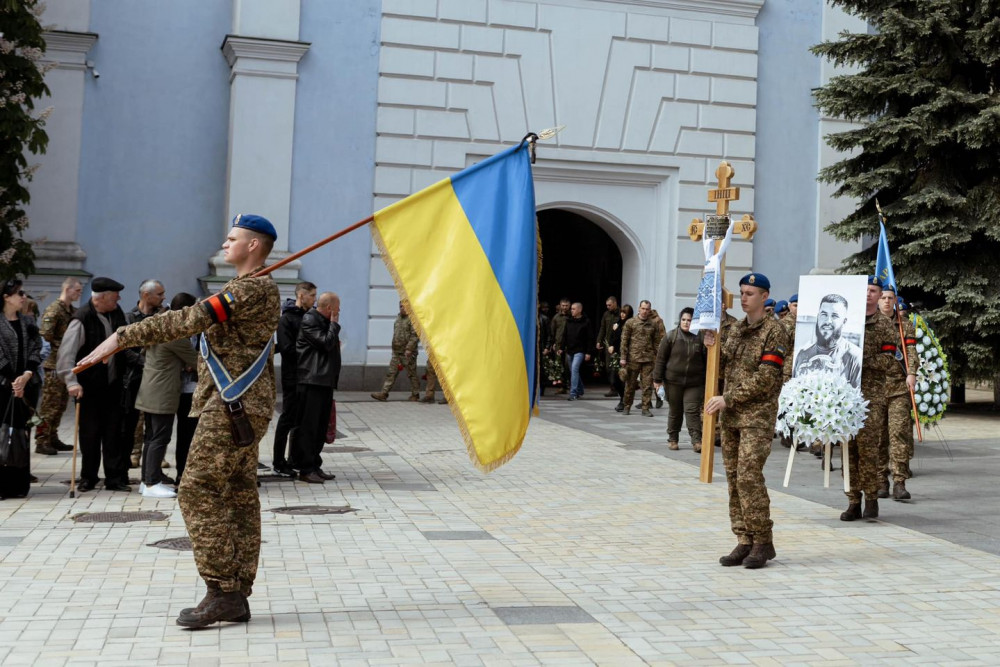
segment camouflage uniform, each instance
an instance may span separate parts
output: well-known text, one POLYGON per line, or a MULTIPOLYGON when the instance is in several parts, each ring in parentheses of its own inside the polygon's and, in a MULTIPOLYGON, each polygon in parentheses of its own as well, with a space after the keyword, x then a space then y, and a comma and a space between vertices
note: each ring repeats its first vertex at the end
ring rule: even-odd
POLYGON ((878 443, 885 424, 887 407, 886 394, 886 373, 895 361, 898 336, 887 317, 877 311, 866 317, 862 366, 861 391, 863 396, 869 403, 869 411, 864 424, 857 436, 848 443, 850 482, 850 491, 846 493, 851 504, 860 503, 863 491, 867 500, 877 500, 878 480, 878 443))
POLYGON ((626 376, 623 402, 627 409, 633 403, 637 375, 641 375, 642 401, 642 410, 650 409, 652 398, 652 382, 653 368, 660 342, 665 334, 665 328, 661 319, 651 315, 645 320, 635 316, 626 321, 622 334, 621 359, 626 361, 626 376))
POLYGON ((70 304, 63 303, 60 299, 56 299, 43 313, 40 334, 51 346, 51 352, 43 364, 45 374, 39 414, 42 420, 36 431, 36 444, 40 446, 52 446, 58 442, 58 428, 68 402, 67 387, 56 371, 56 365, 58 350, 69 323, 76 312, 76 308, 70 304))
POLYGON ((409 377, 412 397, 419 397, 419 381, 416 370, 417 347, 419 339, 410 319, 407 315, 399 314, 393 324, 392 351, 392 357, 389 364, 381 392, 386 395, 390 392, 401 368, 405 368, 409 377))
POLYGON ((772 544, 772 525, 769 509, 769 498, 762 469, 770 453, 777 413, 785 356, 789 347, 785 330, 774 318, 765 317, 751 325, 745 318, 723 329, 720 356, 720 369, 725 380, 723 396, 727 406, 721 413, 722 451, 728 484, 731 527, 741 545, 772 544))
MULTIPOLYGON (((264 372, 241 398, 255 436, 251 446, 236 448, 225 408, 204 359, 199 357, 197 373, 198 383, 192 402, 191 415, 199 418, 177 499, 190 536, 198 572, 210 586, 217 585, 225 592, 238 591, 249 597, 255 577, 260 547, 260 506, 256 482, 258 447, 274 411, 276 397, 272 350, 264 372)), ((119 344, 123 347, 149 346, 204 332, 212 349, 234 378, 252 364, 276 330, 280 314, 280 293, 270 276, 251 278, 261 267, 228 282, 221 291, 232 293, 234 301, 227 318, 205 302, 177 311, 172 311, 118 329, 119 344)))
MULTIPOLYGON (((879 479, 881 483, 891 471, 894 482, 904 481, 910 478, 909 462, 913 454, 913 431, 912 408, 909 390, 906 384, 906 374, 916 375, 919 364, 916 349, 916 334, 913 326, 907 318, 904 322, 904 338, 906 349, 906 359, 909 363, 908 371, 903 369, 904 360, 901 350, 896 356, 897 361, 889 366, 886 376, 887 418, 879 442, 879 479)), ((898 341, 899 331, 894 320, 890 321, 898 341)))
MULTIPOLYGON (((794 346, 796 326, 795 317, 790 314, 778 321, 779 325, 784 329, 788 346, 788 350, 794 350, 794 346)), ((792 376, 793 364, 784 364, 782 377, 783 383, 788 381, 792 376)))
POLYGON ((552 318, 550 323, 552 356, 557 360, 560 370, 560 390, 556 393, 564 393, 569 383, 569 369, 565 357, 565 334, 566 324, 569 318, 568 314, 560 313, 556 313, 552 318), (564 354, 561 356, 556 355, 556 350, 563 350, 564 354))

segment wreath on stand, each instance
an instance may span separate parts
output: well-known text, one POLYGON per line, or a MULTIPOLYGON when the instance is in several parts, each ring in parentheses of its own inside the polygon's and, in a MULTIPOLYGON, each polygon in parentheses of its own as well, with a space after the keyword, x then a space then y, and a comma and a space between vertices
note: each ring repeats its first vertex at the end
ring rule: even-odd
POLYGON ((916 349, 919 362, 916 387, 914 395, 919 420, 922 425, 933 425, 941 420, 947 408, 950 388, 950 374, 948 369, 947 358, 939 340, 929 326, 924 318, 917 314, 912 314, 909 319, 914 326, 916 334, 916 349))
POLYGON ((844 443, 857 434, 864 424, 868 409, 868 401, 864 400, 860 390, 849 383, 841 374, 828 371, 819 371, 800 375, 788 381, 780 393, 776 428, 783 435, 791 438, 795 444, 811 444, 817 442, 828 444, 844 443))

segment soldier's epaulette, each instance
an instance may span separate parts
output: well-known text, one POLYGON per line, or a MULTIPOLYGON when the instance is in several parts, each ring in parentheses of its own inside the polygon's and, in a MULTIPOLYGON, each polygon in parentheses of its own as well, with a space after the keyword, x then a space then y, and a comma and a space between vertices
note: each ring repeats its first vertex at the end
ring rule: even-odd
POLYGON ((765 350, 762 354, 760 361, 761 364, 765 364, 773 366, 779 369, 783 367, 785 356, 785 349, 781 346, 777 346, 772 350, 765 350))
POLYGON ((890 355, 895 355, 897 351, 897 345, 894 343, 883 343, 881 346, 881 353, 892 354, 890 355))
POLYGON ((225 292, 211 296, 201 303, 214 323, 221 323, 226 321, 231 317, 233 304, 235 300, 231 292, 225 292))

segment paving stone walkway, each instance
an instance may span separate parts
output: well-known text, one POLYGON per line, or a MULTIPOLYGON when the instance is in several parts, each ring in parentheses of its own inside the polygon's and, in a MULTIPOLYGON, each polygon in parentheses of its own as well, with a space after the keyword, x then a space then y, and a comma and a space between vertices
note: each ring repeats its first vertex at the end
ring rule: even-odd
POLYGON ((152 542, 186 535, 176 502, 100 490, 70 499, 61 480, 69 479, 69 456, 34 457, 35 473, 43 480, 28 499, 0 501, 0 665, 227 665, 231 664, 390 665, 874 664, 891 662, 998 664, 1000 654, 1000 557, 882 521, 843 523, 824 505, 778 491, 771 492, 777 557, 766 569, 721 568, 716 560, 736 543, 729 530, 725 484, 699 484, 694 467, 647 448, 638 448, 561 422, 560 413, 575 404, 548 402, 514 461, 487 476, 473 469, 447 406, 338 400, 343 445, 364 449, 324 456, 337 481, 322 485, 266 480, 261 488, 264 545, 250 622, 189 631, 173 624, 177 613, 203 595, 190 553, 148 547, 152 542), (128 523, 74 523, 77 512, 160 510, 168 519, 128 523), (350 506, 356 513, 305 515, 275 514, 274 508, 304 505, 350 506))

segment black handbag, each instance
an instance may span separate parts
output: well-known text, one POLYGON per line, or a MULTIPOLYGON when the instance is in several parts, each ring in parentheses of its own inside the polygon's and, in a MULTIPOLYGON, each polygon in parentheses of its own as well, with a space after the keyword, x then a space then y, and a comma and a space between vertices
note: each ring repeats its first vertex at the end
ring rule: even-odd
POLYGON ((14 409, 14 399, 12 395, 4 414, 3 420, 0 424, 0 466, 5 466, 21 468, 28 468, 30 461, 29 432, 27 428, 16 428, 12 426, 14 409))

